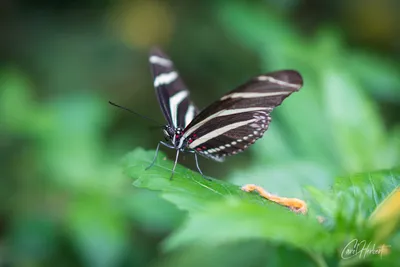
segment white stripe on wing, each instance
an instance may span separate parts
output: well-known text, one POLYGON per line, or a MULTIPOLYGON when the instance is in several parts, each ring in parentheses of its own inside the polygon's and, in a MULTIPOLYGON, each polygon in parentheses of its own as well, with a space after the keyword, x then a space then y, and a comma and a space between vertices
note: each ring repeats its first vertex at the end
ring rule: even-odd
POLYGON ((267 81, 276 84, 280 85, 297 89, 298 89, 302 86, 299 84, 295 84, 280 80, 274 78, 270 76, 263 75, 256 78, 260 81, 267 81))
POLYGON ((250 92, 234 93, 223 96, 220 100, 225 100, 229 98, 251 98, 266 97, 283 95, 287 95, 293 92, 291 91, 282 91, 278 92, 250 92))
POLYGON ((195 111, 196 111, 195 107, 191 104, 190 104, 185 115, 185 127, 192 121, 195 115, 195 111))
POLYGON ((157 76, 154 80, 154 86, 157 87, 161 85, 165 85, 169 84, 174 81, 178 78, 178 73, 174 71, 173 71, 169 73, 164 73, 157 76))
POLYGON ((202 136, 191 143, 188 147, 193 149, 194 148, 210 140, 231 130, 235 129, 253 122, 257 120, 256 119, 252 119, 250 120, 242 121, 230 124, 223 127, 221 127, 202 136))
POLYGON ((189 93, 185 90, 186 91, 181 91, 170 97, 169 101, 170 107, 170 111, 173 124, 173 125, 176 129, 178 127, 177 122, 177 116, 179 104, 187 97, 189 93))
POLYGON ((153 64, 155 64, 166 67, 171 67, 172 65, 172 61, 168 59, 153 55, 149 57, 149 62, 153 64))
POLYGON ((185 132, 184 136, 185 138, 187 137, 197 129, 206 123, 214 118, 222 116, 226 116, 230 115, 243 113, 248 112, 264 110, 271 110, 271 108, 265 107, 250 107, 250 108, 230 109, 225 109, 211 115, 191 127, 185 132))

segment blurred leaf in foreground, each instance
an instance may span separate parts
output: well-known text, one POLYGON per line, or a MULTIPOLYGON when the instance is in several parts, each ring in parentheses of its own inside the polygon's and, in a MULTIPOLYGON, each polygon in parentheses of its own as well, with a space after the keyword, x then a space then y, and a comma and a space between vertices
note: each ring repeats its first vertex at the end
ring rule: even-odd
MULTIPOLYGON (((217 180, 207 181, 198 174, 179 166, 173 180, 169 180, 171 169, 173 163, 165 158, 158 161, 152 169, 145 171, 154 155, 153 151, 147 152, 141 149, 137 149, 126 157, 124 163, 126 173, 135 179, 134 186, 161 191, 164 198, 170 201, 179 207, 190 211, 190 216, 184 225, 170 236, 164 243, 164 248, 168 251, 197 244, 208 246, 214 246, 221 245, 235 241, 256 240, 263 240, 278 244, 284 244, 305 251, 318 258, 321 253, 330 257, 336 255, 337 262, 341 258, 337 253, 348 241, 355 238, 372 240, 374 229, 369 222, 369 217, 373 211, 400 183, 400 171, 396 170, 361 174, 353 176, 347 179, 338 178, 330 192, 324 192, 314 189, 310 189, 311 195, 310 202, 313 202, 309 216, 301 216, 276 205, 260 200, 258 196, 240 191, 239 187, 217 180), (315 216, 317 209, 321 211, 326 221, 321 225, 315 216)), ((400 249, 395 246, 394 251, 400 249)))
POLYGON ((262 239, 294 246, 298 248, 304 248, 306 243, 307 248, 314 251, 325 252, 329 253, 333 252, 334 245, 328 233, 320 223, 315 219, 290 212, 279 207, 274 207, 270 206, 266 207, 252 203, 246 203, 236 199, 207 204, 207 210, 203 212, 197 213, 191 216, 189 220, 181 229, 176 232, 166 241, 165 246, 167 250, 174 249, 181 246, 199 243, 208 246, 241 240, 262 239))
POLYGON ((156 267, 201 267, 205 266, 214 267, 232 267, 255 266, 292 266, 315 267, 315 261, 305 252, 282 246, 274 246, 262 240, 245 240, 247 241, 232 242, 216 246, 205 246, 199 243, 192 246, 176 250, 170 252, 163 258, 162 262, 157 262, 156 267))

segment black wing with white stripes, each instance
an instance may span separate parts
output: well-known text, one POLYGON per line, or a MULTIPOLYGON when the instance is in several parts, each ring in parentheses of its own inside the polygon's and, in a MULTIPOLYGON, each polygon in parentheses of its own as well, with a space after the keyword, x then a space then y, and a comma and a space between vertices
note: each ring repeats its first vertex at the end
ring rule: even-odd
POLYGON ((196 151, 202 155, 217 160, 222 161, 225 156, 233 155, 243 151, 261 137, 268 128, 271 119, 270 114, 274 108, 280 105, 284 99, 292 93, 297 91, 302 87, 303 83, 302 77, 298 72, 291 70, 284 70, 270 73, 256 77, 232 91, 226 94, 217 101, 210 105, 194 118, 184 131, 185 140, 188 142, 187 147, 196 151))
POLYGON ((150 51, 149 60, 154 80, 154 86, 156 90, 156 94, 163 113, 169 125, 175 128, 180 128, 184 129, 193 119, 198 112, 197 108, 193 104, 190 100, 187 88, 177 72, 174 68, 173 62, 169 58, 167 55, 158 48, 154 48, 150 51))

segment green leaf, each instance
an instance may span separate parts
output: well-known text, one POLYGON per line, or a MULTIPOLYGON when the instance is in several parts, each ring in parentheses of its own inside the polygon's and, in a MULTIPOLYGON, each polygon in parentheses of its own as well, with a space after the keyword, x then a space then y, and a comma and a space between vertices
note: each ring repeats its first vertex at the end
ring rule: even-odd
POLYGON ((270 203, 256 194, 250 194, 242 191, 238 186, 219 180, 214 179, 208 180, 204 178, 196 171, 189 170, 183 167, 178 164, 176 168, 175 173, 172 180, 170 180, 171 172, 174 163, 166 159, 165 155, 160 151, 156 162, 153 167, 146 171, 145 168, 150 165, 155 154, 155 151, 148 151, 138 148, 126 156, 123 163, 126 174, 135 179, 134 186, 163 192, 162 196, 166 199, 172 202, 182 209, 191 211, 204 209, 204 203, 234 196, 244 200, 261 204, 266 205, 270 203))
POLYGON ((400 184, 400 169, 393 169, 395 170, 379 171, 368 173, 362 173, 347 177, 339 177, 335 179, 334 184, 329 192, 321 191, 315 188, 307 188, 314 202, 319 203, 321 215, 328 219, 336 226, 335 231, 342 231, 350 236, 355 236, 366 229, 368 223, 368 219, 373 212, 385 198, 389 196, 394 189, 400 184))
POLYGON ((281 246, 275 246, 262 240, 247 240, 239 242, 233 242, 221 245, 216 250, 214 246, 203 246, 199 244, 182 249, 172 251, 167 254, 167 261, 165 256, 160 263, 155 265, 157 267, 172 267, 181 266, 200 267, 207 266, 230 267, 257 266, 299 266, 306 267, 325 266, 323 265, 315 265, 315 260, 303 251, 281 246))
MULTIPOLYGON (((389 215, 387 212, 384 214, 386 219, 383 225, 381 220, 377 225, 376 216, 371 221, 371 215, 379 211, 392 193, 400 184, 400 169, 379 171, 368 173, 362 173, 347 177, 342 177, 336 178, 333 186, 331 192, 322 192, 314 188, 310 188, 309 191, 314 199, 314 203, 319 203, 321 214, 325 219, 325 223, 337 245, 340 254, 350 241, 355 240, 360 243, 365 240, 367 244, 371 242, 370 249, 373 246, 378 247, 387 241, 393 254, 400 250, 400 243, 391 242, 391 237, 399 228, 399 218, 398 213, 399 205, 399 201, 389 201, 397 206, 390 209, 393 214, 389 215)), ((380 258, 380 255, 369 255, 362 257, 347 255, 348 259, 342 259, 342 264, 350 266, 362 260, 380 258)))
POLYGON ((260 197, 256 194, 243 192, 238 186, 214 179, 208 181, 196 172, 184 168, 178 165, 172 181, 169 180, 173 163, 165 158, 162 153, 158 157, 155 166, 145 172, 145 168, 150 164, 155 152, 137 149, 125 157, 124 163, 126 173, 135 179, 134 186, 161 191, 164 198, 174 203, 180 208, 191 211, 191 218, 188 225, 166 242, 166 248, 171 249, 193 242, 199 238, 203 242, 213 244, 235 240, 246 240, 252 238, 259 238, 282 242, 300 247, 303 243, 309 243, 313 240, 319 240, 308 249, 316 249, 326 251, 332 251, 333 247, 328 235, 323 226, 318 223, 316 219, 298 215, 284 208, 270 202, 260 197), (306 229, 306 231, 299 231, 299 229, 306 229))
MULTIPOLYGON (((384 171, 369 173, 359 174, 346 178, 337 178, 331 190, 326 192, 315 188, 309 188, 308 193, 309 212, 308 216, 301 216, 263 199, 256 194, 243 192, 239 187, 225 182, 213 179, 209 182, 196 172, 178 165, 173 180, 169 180, 173 163, 166 159, 165 155, 160 153, 154 166, 146 171, 154 156, 155 151, 145 151, 139 148, 127 155, 124 161, 125 170, 128 175, 135 179, 134 186, 162 192, 162 196, 180 208, 189 211, 190 215, 184 225, 164 242, 163 247, 168 251, 183 247, 189 247, 198 244, 209 246, 215 246, 235 242, 250 240, 262 240, 277 244, 284 244, 304 251, 321 261, 319 252, 330 257, 336 255, 336 259, 340 260, 340 251, 351 239, 372 240, 377 230, 369 220, 370 215, 376 208, 400 183, 400 170, 384 171), (323 224, 318 222, 316 215, 322 215, 325 219, 323 224)), ((396 229, 392 228, 391 235, 396 229)))
POLYGON ((185 245, 192 245, 197 243, 209 246, 221 244, 233 241, 257 239, 262 239, 287 244, 304 249, 306 245, 309 250, 325 252, 332 252, 334 248, 334 242, 330 239, 330 235, 326 230, 316 219, 294 213, 277 206, 263 206, 252 203, 246 203, 236 199, 214 203, 207 205, 207 210, 192 215, 184 226, 178 231, 173 234, 165 243, 165 249, 170 250, 185 245))
POLYGON ((378 206, 394 189, 400 185, 400 169, 393 169, 395 170, 380 171, 353 175, 347 178, 336 178, 332 194, 336 196, 338 205, 340 203, 336 212, 340 213, 351 214, 367 219, 378 206))

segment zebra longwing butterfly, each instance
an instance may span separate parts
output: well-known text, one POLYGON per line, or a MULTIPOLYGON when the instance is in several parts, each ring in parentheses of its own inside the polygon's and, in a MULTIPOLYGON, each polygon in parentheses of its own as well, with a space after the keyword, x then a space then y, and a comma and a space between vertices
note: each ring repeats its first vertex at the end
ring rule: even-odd
POLYGON ((162 141, 158 144, 153 162, 148 168, 152 166, 156 160, 160 144, 177 150, 176 157, 171 177, 172 178, 180 152, 189 152, 194 153, 197 169, 204 176, 199 167, 197 154, 218 161, 223 161, 226 156, 234 155, 246 149, 258 139, 262 137, 264 133, 268 128, 271 119, 270 115, 273 109, 281 104, 284 99, 301 88, 303 84, 302 76, 296 71, 292 70, 277 71, 255 77, 237 88, 225 94, 218 100, 200 112, 189 98, 189 91, 179 76, 168 56, 157 48, 153 48, 150 53, 149 60, 153 75, 156 94, 167 124, 163 130, 167 143, 162 141))

